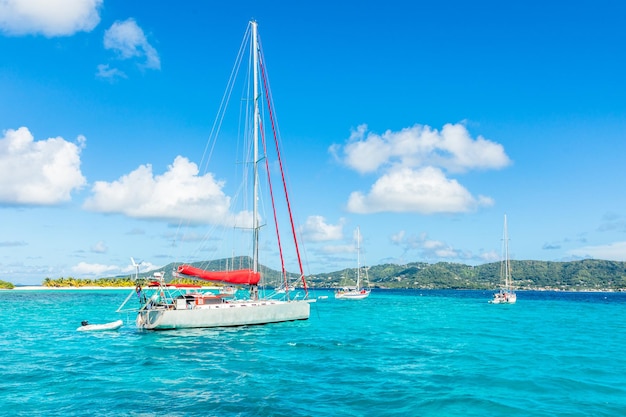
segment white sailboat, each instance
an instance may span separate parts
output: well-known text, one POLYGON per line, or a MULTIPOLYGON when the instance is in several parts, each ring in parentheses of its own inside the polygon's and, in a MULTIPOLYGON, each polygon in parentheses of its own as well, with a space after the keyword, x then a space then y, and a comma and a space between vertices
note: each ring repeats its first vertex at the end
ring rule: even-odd
POLYGON ((356 236, 357 244, 357 261, 356 284, 355 286, 345 286, 340 288, 336 290, 335 294, 335 298, 339 299, 360 300, 368 297, 371 293, 371 289, 363 287, 361 281, 360 248, 360 230, 357 226, 357 238, 356 236))
MULTIPOLYGON (((265 134, 261 131, 263 124, 261 120, 260 103, 265 99, 271 121, 264 126, 273 128, 275 124, 271 95, 268 90, 264 62, 255 21, 250 21, 245 39, 250 42, 250 59, 252 78, 250 84, 252 109, 246 113, 251 119, 248 125, 252 131, 251 155, 247 159, 252 170, 251 177, 242 182, 253 184, 250 201, 252 205, 251 226, 247 226, 252 233, 251 255, 248 259, 252 260, 250 268, 220 271, 208 271, 189 264, 180 265, 174 273, 179 276, 187 276, 239 287, 244 286, 250 289, 246 297, 239 299, 230 295, 215 293, 197 286, 165 283, 164 273, 157 273, 152 281, 145 283, 140 281, 134 292, 130 294, 117 312, 137 311, 136 324, 140 329, 154 330, 252 325, 308 319, 310 314, 310 304, 316 299, 308 299, 308 290, 298 249, 298 245, 285 182, 276 131, 265 134), (288 291, 283 298, 265 297, 259 286, 262 282, 259 259, 259 233, 262 226, 259 211, 259 163, 263 162, 269 174, 265 142, 273 133, 278 161, 281 171, 288 215, 300 272, 301 285, 305 296, 299 293, 291 296, 288 291), (125 305, 135 299, 135 293, 141 307, 128 310, 125 305)), ((287 277, 282 245, 279 249, 283 278, 287 277)), ((279 229, 274 208, 275 231, 279 229)), ((272 193, 272 207, 276 204, 272 193)), ((277 243, 281 246, 281 239, 277 238, 277 243)))
POLYGON ((490 303, 495 304, 512 304, 516 303, 516 293, 511 288, 511 269, 510 265, 508 241, 509 241, 508 235, 507 218, 505 214, 504 219, 503 242, 503 253, 500 271, 501 278, 504 282, 504 287, 498 292, 494 294, 490 303))

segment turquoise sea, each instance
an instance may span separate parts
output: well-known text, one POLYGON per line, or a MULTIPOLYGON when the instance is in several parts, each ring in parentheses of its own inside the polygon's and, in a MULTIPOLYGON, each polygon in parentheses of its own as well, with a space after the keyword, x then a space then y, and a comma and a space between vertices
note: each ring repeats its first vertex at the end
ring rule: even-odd
POLYGON ((333 300, 331 291, 313 294, 330 296, 313 304, 310 320, 253 327, 149 332, 137 330, 132 319, 114 312, 130 291, 112 290, 13 290, 0 292, 0 302, 4 310, 0 324, 0 416, 514 416, 626 416, 626 293, 519 292, 516 305, 489 305, 490 291, 374 291, 368 299, 360 301, 333 300), (119 331, 95 333, 76 332, 82 319, 101 324, 122 318, 126 323, 119 331))

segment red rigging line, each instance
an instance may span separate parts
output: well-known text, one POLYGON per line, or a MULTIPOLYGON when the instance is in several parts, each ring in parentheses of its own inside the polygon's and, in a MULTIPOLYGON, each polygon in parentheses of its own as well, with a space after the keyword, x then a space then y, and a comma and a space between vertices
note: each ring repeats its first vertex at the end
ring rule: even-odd
POLYGON ((306 294, 308 294, 308 290, 305 278, 297 239, 295 226, 292 213, 284 172, 275 124, 269 92, 265 70, 263 64, 263 59, 262 54, 259 54, 259 65, 261 72, 261 77, 263 81, 264 88, 271 124, 280 170, 289 216, 298 262, 303 288, 306 294))
MULTIPOLYGON (((282 246, 278 224, 278 219, 277 215, 272 183, 271 178, 268 158, 266 156, 265 161, 266 169, 268 180, 269 189, 272 206, 278 246, 281 264, 281 268, 282 276, 284 280, 285 288, 287 288, 287 277, 282 246)), ((267 155, 266 143, 262 121, 259 122, 264 154, 267 155)))

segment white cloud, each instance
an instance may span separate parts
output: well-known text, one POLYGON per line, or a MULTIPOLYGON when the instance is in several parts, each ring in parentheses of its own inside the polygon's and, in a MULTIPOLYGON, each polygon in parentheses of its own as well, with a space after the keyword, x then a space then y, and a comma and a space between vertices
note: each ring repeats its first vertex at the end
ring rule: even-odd
POLYGON ((418 236, 414 235, 406 235, 405 231, 402 231, 390 237, 393 244, 401 247, 404 251, 403 256, 410 252, 417 252, 417 257, 429 260, 435 259, 436 260, 446 259, 450 261, 459 260, 464 260, 475 259, 470 251, 465 251, 457 249, 442 241, 430 239, 426 233, 420 233, 418 236))
POLYGON ((104 48, 112 50, 116 52, 120 59, 127 59, 136 58, 145 59, 145 63, 142 67, 153 69, 160 69, 160 59, 156 50, 148 41, 143 31, 137 24, 133 18, 122 21, 117 21, 105 32, 104 39, 104 48))
POLYGON ((381 135, 368 132, 365 124, 353 131, 345 146, 333 145, 329 150, 338 160, 362 174, 380 172, 381 176, 375 182, 367 195, 360 191, 352 192, 347 205, 349 211, 359 213, 392 212, 416 212, 425 214, 465 212, 493 204, 492 198, 480 196, 475 197, 455 179, 449 179, 444 172, 460 173, 476 169, 500 169, 512 163, 501 145, 483 138, 472 139, 463 124, 446 124, 441 131, 425 126, 418 125, 396 132, 388 131, 381 135))
POLYGON ((107 64, 100 64, 97 68, 98 70, 95 77, 108 79, 113 81, 119 78, 127 78, 126 74, 122 71, 116 68, 112 68, 107 64))
POLYGON ((414 170, 407 168, 396 170, 382 176, 374 183, 367 195, 360 192, 353 192, 349 197, 347 208, 350 212, 359 213, 394 212, 417 212, 422 214, 467 212, 475 209, 480 206, 487 206, 493 204, 490 198, 483 197, 475 198, 462 186, 455 180, 447 179, 441 170, 431 167, 427 167, 419 170, 414 170))
POLYGON ((495 251, 491 251, 485 252, 479 255, 479 259, 485 262, 489 263, 498 261, 501 259, 501 255, 495 251))
POLYGON ((472 139, 464 124, 446 124, 440 132, 427 126, 416 125, 398 132, 386 131, 382 136, 368 131, 366 125, 361 125, 351 135, 345 146, 333 145, 330 150, 337 158, 353 169, 361 173, 373 172, 381 168, 386 169, 397 166, 415 168, 426 166, 439 167, 451 172, 464 172, 471 169, 499 169, 505 167, 511 163, 502 146, 479 136, 476 140, 472 139))
POLYGON ((304 239, 308 241, 318 242, 323 241, 338 240, 342 238, 342 230, 344 222, 343 219, 336 225, 328 224, 323 216, 309 216, 302 228, 302 234, 304 239))
POLYGON ((108 252, 108 248, 104 242, 102 241, 98 241, 93 247, 92 245, 91 251, 95 253, 104 253, 108 252))
POLYGON ((242 227, 250 227, 252 215, 248 212, 233 213, 229 212, 231 200, 223 191, 224 182, 215 180, 212 174, 198 175, 198 166, 186 158, 178 156, 163 175, 153 175, 151 165, 143 165, 114 182, 97 181, 92 188, 92 196, 87 199, 84 205, 86 209, 107 213, 119 213, 130 217, 143 219, 164 220, 175 224, 182 220, 186 220, 195 223, 238 225, 242 227))
MULTIPOLYGON (((81 262, 71 268, 72 273, 76 274, 80 277, 100 278, 115 275, 124 274, 128 274, 128 276, 134 276, 136 272, 135 266, 131 264, 122 266, 122 267, 115 265, 107 265, 95 263, 81 262)), ((160 267, 149 262, 140 261, 139 264, 139 273, 143 273, 159 269, 160 267)))
POLYGON ((589 258, 626 262, 626 241, 621 242, 614 242, 606 245, 588 246, 568 251, 569 254, 575 256, 583 258, 589 258))
POLYGON ((100 22, 99 10, 104 0, 0 0, 0 31, 10 35, 42 34, 47 37, 62 36, 68 36, 80 31, 90 32, 100 22))
POLYGON ((356 253, 356 246, 349 244, 343 245, 326 245, 320 248, 319 247, 319 252, 325 254, 332 254, 334 255, 339 254, 356 253))
MULTIPOLYGON (((139 269, 138 273, 143 273, 155 270, 161 268, 161 267, 145 261, 139 261, 139 265, 138 263, 139 269)), ((137 270, 135 266, 131 264, 119 269, 122 271, 120 272, 127 273, 134 276, 137 271, 137 270)))
POLYGON ((72 272, 76 274, 92 276, 102 276, 108 273, 117 272, 121 269, 118 266, 112 265, 92 264, 84 262, 79 263, 71 268, 72 272))
POLYGON ((402 230, 397 233, 391 236, 390 239, 391 243, 394 244, 400 244, 404 241, 406 232, 403 230, 402 230))
POLYGON ((16 130, 5 130, 3 138, 0 138, 0 202, 11 204, 51 205, 71 200, 71 191, 79 189, 87 182, 80 170, 80 154, 86 140, 83 136, 79 136, 76 143, 69 142, 60 137, 39 141, 34 141, 34 137, 26 127, 22 127, 16 130))

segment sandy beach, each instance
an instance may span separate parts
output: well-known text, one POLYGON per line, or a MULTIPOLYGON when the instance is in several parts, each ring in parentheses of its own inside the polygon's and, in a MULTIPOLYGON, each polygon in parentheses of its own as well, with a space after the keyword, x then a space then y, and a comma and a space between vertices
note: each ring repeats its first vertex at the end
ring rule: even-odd
MULTIPOLYGON (((30 286, 16 286, 11 290, 76 290, 133 290, 136 288, 131 286, 123 287, 112 287, 92 286, 70 287, 54 287, 38 286, 32 285, 30 286)), ((204 286, 199 288, 200 289, 218 290, 222 287, 204 286)))
POLYGON ((17 286, 12 290, 131 290, 135 287, 108 287, 94 286, 72 287, 57 287, 35 286, 17 286))

